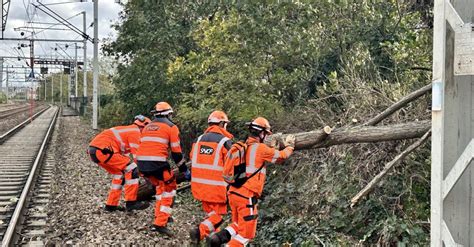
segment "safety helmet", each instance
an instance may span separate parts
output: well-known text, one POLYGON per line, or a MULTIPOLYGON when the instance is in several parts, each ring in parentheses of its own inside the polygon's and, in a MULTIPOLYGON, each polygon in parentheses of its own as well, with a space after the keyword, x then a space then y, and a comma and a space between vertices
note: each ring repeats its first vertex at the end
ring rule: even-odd
POLYGON ((217 123, 217 124, 221 122, 226 122, 226 123, 230 122, 226 114, 222 111, 216 110, 211 113, 208 118, 208 123, 217 123))
POLYGON ((155 116, 158 115, 166 116, 174 112, 171 106, 166 102, 159 102, 155 105, 155 109, 152 112, 155 116))
POLYGON ((258 117, 251 121, 245 124, 250 127, 249 128, 249 129, 253 129, 255 130, 262 131, 262 130, 269 134, 272 134, 271 127, 268 120, 262 117, 258 117))
POLYGON ((152 121, 148 118, 142 115, 138 115, 134 117, 134 124, 140 127, 144 127, 152 121))

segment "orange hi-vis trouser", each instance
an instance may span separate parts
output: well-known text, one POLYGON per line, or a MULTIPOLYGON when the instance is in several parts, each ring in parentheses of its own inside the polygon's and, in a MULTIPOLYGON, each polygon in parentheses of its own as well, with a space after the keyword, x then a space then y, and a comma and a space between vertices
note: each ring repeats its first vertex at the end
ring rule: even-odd
POLYGON ((227 203, 219 203, 202 201, 202 206, 204 211, 207 215, 205 219, 201 222, 199 226, 200 234, 200 239, 202 240, 210 234, 214 232, 218 232, 218 227, 222 224, 223 220, 222 214, 223 215, 227 214, 227 203))
POLYGON ((256 201, 252 201, 252 198, 245 198, 242 196, 231 193, 228 195, 230 207, 232 212, 232 224, 225 229, 230 233, 232 237, 230 241, 228 242, 228 246, 244 246, 248 244, 256 235, 257 220, 257 206, 256 201))
MULTIPOLYGON (((139 184, 139 178, 133 175, 135 169, 137 169, 137 165, 134 163, 130 163, 130 158, 126 156, 122 155, 118 153, 113 154, 109 160, 105 162, 109 157, 109 155, 105 155, 98 149, 95 154, 98 161, 98 165, 105 169, 108 173, 112 174, 112 181, 107 200, 106 205, 114 206, 118 206, 120 199, 122 191, 122 187, 124 183, 125 201, 137 201, 137 196, 139 184), (123 180, 125 177, 125 181, 123 180)), ((92 157, 93 154, 90 154, 93 161, 95 160, 92 157)))
POLYGON ((172 210, 173 199, 176 193, 177 184, 172 171, 165 169, 163 172, 163 180, 157 178, 153 176, 147 176, 152 184, 156 187, 156 192, 155 199, 156 197, 155 210, 155 215, 154 224, 158 226, 166 226, 169 217, 171 216, 172 210))

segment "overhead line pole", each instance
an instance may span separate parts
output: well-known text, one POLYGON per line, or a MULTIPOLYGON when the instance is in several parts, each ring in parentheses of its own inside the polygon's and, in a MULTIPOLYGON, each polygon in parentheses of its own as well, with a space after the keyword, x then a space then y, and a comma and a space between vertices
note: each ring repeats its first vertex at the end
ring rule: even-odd
POLYGON ((94 47, 93 74, 93 105, 92 124, 92 128, 96 130, 97 128, 98 130, 98 81, 99 77, 98 58, 98 41, 99 43, 98 34, 98 0, 94 0, 93 14, 94 14, 94 47))
MULTIPOLYGON (((83 96, 85 99, 86 104, 88 102, 87 99, 87 40, 84 36, 83 49, 83 96)), ((86 33, 87 29, 86 17, 86 13, 87 12, 83 11, 83 32, 86 33)), ((86 109, 86 108, 87 107, 83 108, 86 109)))

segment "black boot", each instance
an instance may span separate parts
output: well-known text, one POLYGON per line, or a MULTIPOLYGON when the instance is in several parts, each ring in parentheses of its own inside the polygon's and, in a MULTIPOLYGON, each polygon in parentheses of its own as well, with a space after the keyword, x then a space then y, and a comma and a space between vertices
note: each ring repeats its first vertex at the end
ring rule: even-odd
POLYGON ((199 227, 194 227, 196 228, 191 229, 189 233, 190 234, 191 246, 199 246, 200 238, 200 232, 199 227))
POLYGON ((150 231, 154 232, 158 232, 162 234, 166 235, 170 237, 174 237, 174 234, 165 226, 161 226, 153 225, 150 229, 150 231))
POLYGON ((207 246, 214 247, 219 247, 223 244, 225 244, 229 242, 231 238, 231 234, 226 230, 225 229, 221 231, 214 234, 213 234, 206 239, 207 241, 207 246))
POLYGON ((122 211, 124 211, 124 208, 120 206, 116 206, 106 205, 104 207, 103 205, 103 210, 107 212, 122 211))
POLYGON ((141 210, 145 209, 149 207, 149 203, 144 201, 127 201, 126 204, 126 210, 129 211, 137 210, 141 210))

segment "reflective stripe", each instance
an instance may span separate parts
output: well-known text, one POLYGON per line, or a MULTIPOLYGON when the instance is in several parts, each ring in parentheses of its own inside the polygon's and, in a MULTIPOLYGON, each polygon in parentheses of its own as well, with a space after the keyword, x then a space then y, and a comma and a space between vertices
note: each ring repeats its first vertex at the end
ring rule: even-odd
POLYGON ((160 206, 160 211, 165 213, 170 214, 172 213, 172 208, 171 208, 167 206, 162 206, 164 205, 160 206))
POLYGON ((160 156, 143 156, 137 155, 137 160, 146 161, 165 161, 168 160, 164 157, 160 156))
POLYGON ((216 154, 214 158, 213 166, 218 167, 219 163, 220 156, 221 150, 225 142, 229 140, 229 138, 225 137, 223 138, 222 138, 218 144, 217 148, 216 149, 216 154))
POLYGON ((112 184, 110 188, 113 190, 118 190, 122 189, 122 185, 120 184, 112 184))
POLYGON ((212 211, 208 213, 207 216, 211 216, 216 214, 216 212, 214 211, 212 211))
POLYGON ((280 151, 276 150, 274 151, 274 155, 272 159, 271 163, 275 163, 279 157, 280 155, 279 156, 279 152, 280 151))
POLYGON ((227 183, 223 181, 218 181, 206 179, 192 177, 192 182, 203 184, 219 186, 227 186, 227 183))
POLYGON ((155 142, 164 144, 168 144, 169 143, 168 139, 166 139, 158 137, 150 137, 146 136, 148 137, 143 137, 139 140, 142 142, 148 141, 151 142, 155 142))
POLYGON ((238 234, 234 236, 233 237, 233 238, 244 245, 245 245, 249 243, 250 239, 245 238, 243 237, 239 234, 238 234))
POLYGON ((229 232, 232 237, 236 235, 237 233, 233 227, 229 226, 228 226, 224 229, 227 230, 229 232))
POLYGON ((127 173, 131 171, 136 168, 137 168, 137 165, 134 163, 130 163, 125 169, 125 173, 127 173))
POLYGON ((139 184, 139 179, 137 178, 135 179, 125 180, 125 184, 139 184))
POLYGON ((113 179, 122 179, 123 177, 123 175, 119 174, 121 175, 114 174, 113 177, 113 179))
POLYGON ((174 190, 170 192, 164 192, 160 195, 162 195, 162 198, 171 198, 175 196, 176 194, 176 190, 174 190))
POLYGON ((223 171, 223 167, 221 166, 215 166, 207 164, 205 164, 193 163, 192 166, 194 168, 204 169, 208 170, 223 171))
POLYGON ((179 141, 177 142, 173 142, 169 145, 172 147, 179 147, 180 146, 180 142, 179 141))
POLYGON ((156 198, 154 199, 158 201, 161 200, 162 196, 160 195, 155 195, 154 197, 156 198))
MULTIPOLYGON (((258 147, 258 145, 257 144, 253 144, 251 145, 250 146, 249 159, 249 163, 246 168, 246 173, 250 173, 251 174, 257 171, 258 169, 256 166, 256 154, 258 147)), ((262 168, 259 173, 264 174, 266 174, 266 169, 264 168, 262 168)))
POLYGON ((133 143, 129 143, 129 146, 133 148, 139 148, 139 144, 133 143))
POLYGON ((251 216, 254 215, 253 208, 254 205, 252 203, 252 198, 249 198, 249 205, 253 206, 251 207, 250 208, 250 214, 251 216))
POLYGON ((117 140, 119 141, 120 145, 120 149, 123 154, 125 151, 125 144, 122 139, 119 133, 120 133, 117 129, 113 128, 109 129, 111 130, 117 140))
POLYGON ((215 229, 212 223, 207 219, 203 221, 202 224, 203 224, 208 227, 208 229, 211 231, 209 232, 214 232, 215 229))
POLYGON ((194 164, 197 164, 198 147, 199 146, 198 144, 200 141, 203 135, 202 135, 200 136, 199 136, 195 144, 194 145, 193 155, 192 160, 192 166, 194 166, 194 164))
POLYGON ((125 128, 123 129, 115 129, 118 133, 131 132, 139 132, 141 131, 137 128, 125 128))

